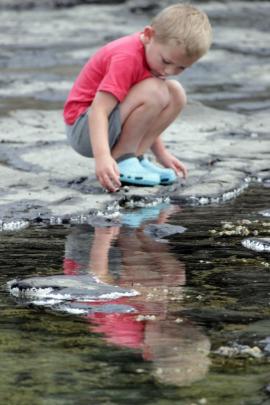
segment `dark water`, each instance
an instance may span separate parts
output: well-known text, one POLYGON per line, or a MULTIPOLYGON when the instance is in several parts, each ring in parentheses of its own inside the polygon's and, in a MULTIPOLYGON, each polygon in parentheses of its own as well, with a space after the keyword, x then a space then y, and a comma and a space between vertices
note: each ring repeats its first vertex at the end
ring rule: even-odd
POLYGON ((89 225, 37 227, 17 232, 4 232, 0 234, 1 305, 0 352, 1 377, 0 382, 1 403, 16 404, 188 404, 238 404, 253 405, 270 403, 267 387, 270 383, 270 363, 262 341, 270 335, 270 279, 269 254, 249 251, 240 244, 245 236, 220 234, 225 228, 221 221, 230 221, 236 228, 241 223, 249 232, 269 237, 269 220, 258 214, 260 210, 269 208, 270 188, 253 186, 233 202, 218 206, 198 207, 161 206, 127 212, 123 217, 124 226, 94 228, 89 225), (16 301, 5 288, 8 280, 33 276, 61 275, 93 274, 105 283, 135 289, 141 293, 137 296, 111 300, 110 305, 123 304, 133 308, 134 312, 124 313, 100 310, 104 302, 96 303, 97 310, 86 316, 62 313, 16 301), (169 237, 165 244, 145 232, 148 223, 169 223, 186 227, 188 231, 169 237), (221 346, 231 346, 235 344, 261 348, 261 357, 242 354, 227 358, 214 353, 221 346))

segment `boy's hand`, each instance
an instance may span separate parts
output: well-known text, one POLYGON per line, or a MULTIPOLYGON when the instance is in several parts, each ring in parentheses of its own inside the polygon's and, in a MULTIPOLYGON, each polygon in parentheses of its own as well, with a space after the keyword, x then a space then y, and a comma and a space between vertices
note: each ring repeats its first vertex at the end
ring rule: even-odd
POLYGON ((163 156, 159 156, 158 160, 164 167, 171 168, 175 171, 178 176, 180 177, 182 172, 182 175, 185 180, 186 179, 188 174, 187 168, 186 168, 184 164, 168 151, 166 151, 166 152, 161 155, 163 156))
POLYGON ((96 176, 101 185, 109 191, 114 192, 118 190, 121 186, 121 183, 119 179, 119 175, 120 175, 119 171, 118 166, 115 160, 109 155, 110 156, 104 156, 100 158, 96 158, 95 160, 96 170, 96 176))

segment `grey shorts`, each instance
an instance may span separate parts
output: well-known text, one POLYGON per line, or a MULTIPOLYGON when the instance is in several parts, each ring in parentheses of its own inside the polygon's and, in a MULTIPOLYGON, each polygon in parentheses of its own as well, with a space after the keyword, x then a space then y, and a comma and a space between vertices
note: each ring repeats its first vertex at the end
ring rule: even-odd
MULTIPOLYGON (((88 111, 83 114, 77 119, 73 125, 66 125, 66 133, 68 141, 74 150, 83 156, 88 157, 93 157, 93 153, 91 144, 90 139, 92 134, 89 134, 88 115, 88 111)), ((109 144, 111 150, 115 144, 120 136, 121 131, 120 108, 118 103, 112 111, 109 117, 109 144)))

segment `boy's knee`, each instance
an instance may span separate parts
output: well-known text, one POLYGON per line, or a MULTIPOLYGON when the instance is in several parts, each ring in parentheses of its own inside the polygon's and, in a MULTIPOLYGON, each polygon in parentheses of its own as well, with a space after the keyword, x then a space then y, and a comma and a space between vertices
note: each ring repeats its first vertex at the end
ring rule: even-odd
POLYGON ((185 90, 179 82, 175 80, 168 80, 167 83, 168 88, 171 100, 175 106, 181 110, 184 108, 187 103, 187 99, 185 90))
POLYGON ((150 105, 152 105, 156 107, 161 110, 165 109, 169 104, 170 102, 170 94, 169 90, 164 81, 163 81, 159 79, 152 78, 154 79, 145 80, 145 84, 147 84, 147 88, 145 92, 144 93, 145 102, 150 105))

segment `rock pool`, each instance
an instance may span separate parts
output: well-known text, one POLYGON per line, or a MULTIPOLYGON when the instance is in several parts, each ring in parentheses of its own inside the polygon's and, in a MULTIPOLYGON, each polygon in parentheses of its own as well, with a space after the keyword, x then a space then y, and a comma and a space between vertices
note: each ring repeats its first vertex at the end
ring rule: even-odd
POLYGON ((243 246, 241 242, 249 234, 264 238, 269 237, 269 219, 259 212, 269 208, 269 188, 256 183, 233 201, 222 205, 194 207, 163 204, 153 207, 124 211, 119 225, 96 227, 86 224, 50 226, 40 224, 17 231, 4 230, 0 233, 1 245, 1 306, 0 355, 2 368, 1 389, 2 402, 13 404, 191 404, 265 404, 269 402, 270 279, 269 252, 256 252, 243 246), (89 302, 76 295, 62 298, 59 286, 66 276, 66 288, 71 288, 70 280, 74 277, 74 289, 86 290, 90 278, 97 291, 101 288, 123 291, 136 290, 139 294, 89 298, 89 302), (6 284, 15 279, 25 280, 23 288, 27 289, 26 279, 37 281, 37 287, 55 285, 61 297, 48 297, 36 290, 36 295, 18 294, 12 295, 6 284), (169 224, 170 234, 161 238, 149 232, 149 224, 169 224), (173 235, 171 230, 175 225, 180 226, 173 235))

